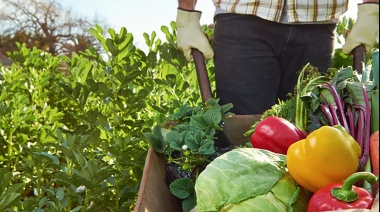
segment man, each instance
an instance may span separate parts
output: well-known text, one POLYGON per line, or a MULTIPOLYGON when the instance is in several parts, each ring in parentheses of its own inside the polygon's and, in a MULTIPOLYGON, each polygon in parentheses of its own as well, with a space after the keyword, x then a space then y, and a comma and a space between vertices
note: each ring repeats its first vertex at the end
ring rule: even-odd
MULTIPOLYGON (((234 107, 231 111, 237 114, 260 114, 273 105, 277 103, 278 99, 285 100, 289 93, 293 93, 297 78, 297 72, 309 63, 324 72, 331 66, 334 49, 334 31, 340 16, 346 12, 348 5, 348 0, 330 0, 326 1, 314 0, 213 0, 215 7, 214 50, 210 45, 201 28, 199 21, 202 12, 195 10, 197 0, 179 0, 177 14, 177 32, 178 46, 189 61, 193 61, 191 53, 192 48, 200 50, 206 59, 214 58, 216 79, 216 92, 221 104, 233 103, 234 107)), ((358 6, 358 17, 349 35, 343 48, 343 53, 350 54, 353 49, 360 45, 364 45, 369 52, 378 38, 378 0, 366 0, 358 6)))

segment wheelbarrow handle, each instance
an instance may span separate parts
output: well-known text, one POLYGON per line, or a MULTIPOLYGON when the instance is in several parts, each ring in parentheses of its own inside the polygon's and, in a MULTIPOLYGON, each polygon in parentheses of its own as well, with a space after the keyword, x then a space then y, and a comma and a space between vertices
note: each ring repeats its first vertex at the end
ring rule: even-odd
POLYGON ((204 103, 209 99, 212 97, 210 83, 206 67, 205 60, 203 55, 200 51, 196 49, 192 49, 192 53, 194 61, 198 79, 199 84, 202 98, 203 103, 204 103))
POLYGON ((353 69, 357 71, 360 74, 362 74, 363 70, 363 63, 365 63, 366 50, 364 45, 360 45, 355 48, 354 48, 352 52, 353 56, 353 69))
MULTIPOLYGON (((196 49, 192 49, 192 53, 194 61, 198 79, 199 84, 201 93, 202 101, 204 104, 208 99, 212 98, 210 83, 206 67, 205 59, 203 55, 200 51, 196 49)), ((223 130, 224 131, 216 131, 215 136, 216 138, 215 143, 215 147, 224 149, 225 148, 230 148, 232 143, 230 141, 226 135, 226 129, 224 125, 223 119, 219 125, 223 130)))

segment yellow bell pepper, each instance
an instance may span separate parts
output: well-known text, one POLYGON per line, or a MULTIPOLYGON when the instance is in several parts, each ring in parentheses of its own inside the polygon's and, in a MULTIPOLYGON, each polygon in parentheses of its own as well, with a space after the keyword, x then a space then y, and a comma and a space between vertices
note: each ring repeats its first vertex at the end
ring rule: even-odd
POLYGON ((324 126, 312 132, 305 138, 292 144, 287 151, 287 167, 290 174, 294 179, 298 183, 303 187, 311 192, 315 192, 331 183, 339 182, 345 179, 349 176, 357 171, 359 164, 359 158, 361 154, 361 148, 355 139, 340 125, 334 126, 324 126))

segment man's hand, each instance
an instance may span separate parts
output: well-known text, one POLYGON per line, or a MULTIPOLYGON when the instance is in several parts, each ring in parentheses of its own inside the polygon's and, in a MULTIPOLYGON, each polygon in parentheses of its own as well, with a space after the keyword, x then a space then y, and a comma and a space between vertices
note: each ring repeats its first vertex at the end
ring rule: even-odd
POLYGON ((202 52, 205 58, 209 59, 213 58, 214 53, 205 34, 204 34, 202 30, 199 22, 201 15, 201 11, 190 11, 179 9, 177 11, 176 25, 177 23, 177 44, 179 48, 183 51, 185 56, 188 61, 193 61, 193 57, 191 53, 191 49, 193 48, 197 49, 202 52))
POLYGON ((353 26, 351 31, 346 38, 346 42, 341 50, 346 54, 350 54, 354 48, 360 45, 364 45, 367 52, 370 52, 375 43, 379 41, 379 4, 373 3, 366 3, 358 5, 358 12, 357 19, 353 26))

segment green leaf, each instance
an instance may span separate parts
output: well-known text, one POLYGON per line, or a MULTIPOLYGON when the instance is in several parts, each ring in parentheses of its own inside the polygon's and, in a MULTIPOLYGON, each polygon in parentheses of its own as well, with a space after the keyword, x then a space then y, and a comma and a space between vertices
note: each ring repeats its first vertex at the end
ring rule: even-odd
POLYGON ((160 153, 164 153, 164 152, 166 148, 166 144, 163 137, 162 132, 161 130, 165 130, 167 129, 160 129, 162 128, 158 125, 156 125, 153 129, 153 133, 147 132, 148 133, 144 133, 145 137, 146 138, 148 143, 151 145, 154 150, 160 153))
POLYGON ((176 85, 176 75, 174 74, 170 74, 166 75, 166 78, 168 85, 172 87, 176 85))
POLYGON ((125 78, 124 83, 130 82, 134 80, 140 75, 141 75, 141 71, 134 69, 134 67, 137 67, 142 64, 137 63, 133 65, 127 74, 125 78))
POLYGON ((200 146, 200 141, 198 142, 193 135, 190 134, 192 133, 187 133, 186 137, 185 138, 185 145, 192 151, 197 152, 200 146))
POLYGON ((55 196, 55 192, 51 189, 46 188, 42 190, 45 191, 43 192, 49 196, 55 196))
POLYGON ((90 88, 90 91, 95 92, 98 90, 98 85, 94 79, 88 79, 87 78, 86 83, 90 88))
POLYGON ((117 38, 115 30, 111 28, 110 29, 109 27, 108 32, 110 35, 112 39, 110 39, 110 40, 114 41, 113 40, 117 41, 117 38))
POLYGON ((92 28, 89 29, 89 30, 92 34, 97 40, 102 41, 104 39, 101 33, 99 33, 96 29, 92 28))
POLYGON ((123 50, 128 50, 128 48, 125 48, 132 44, 133 40, 133 38, 132 34, 128 34, 125 30, 125 35, 121 35, 121 36, 124 41, 122 42, 118 45, 118 49, 122 51, 123 50))
POLYGON ((4 169, 0 169, 0 187, 4 188, 8 187, 6 186, 9 185, 9 181, 10 182, 12 177, 12 173, 8 172, 7 173, 5 167, 4 169))
POLYGON ((203 115, 203 117, 205 121, 209 126, 213 126, 217 125, 221 122, 222 118, 222 115, 220 111, 218 110, 213 109, 213 110, 206 111, 203 115))
POLYGON ((169 31, 169 28, 166 26, 161 26, 161 31, 168 37, 172 36, 171 35, 169 31))
POLYGON ((181 178, 183 179, 178 179, 172 182, 169 187, 172 194, 178 198, 181 199, 185 199, 194 193, 194 184, 193 180, 186 178, 181 178))
POLYGON ((90 71, 93 67, 91 63, 84 63, 83 68, 81 68, 79 75, 79 82, 83 84, 84 83, 86 82, 88 75, 90 71))
POLYGON ((73 183, 79 185, 84 185, 87 189, 91 189, 93 188, 93 184, 90 180, 86 179, 85 175, 82 173, 76 170, 73 170, 74 173, 72 179, 73 183))
POLYGON ((57 165, 59 165, 60 162, 59 162, 58 158, 46 152, 33 152, 33 154, 41 156, 51 162, 57 165))
POLYGON ((214 141, 211 139, 206 139, 201 142, 201 145, 199 149, 199 153, 207 155, 212 154, 215 152, 214 145, 214 141))
POLYGON ((16 205, 17 202, 21 199, 21 195, 17 193, 12 193, 8 194, 0 196, 0 211, 5 211, 5 209, 9 208, 16 205))
POLYGON ((198 115, 194 115, 190 117, 190 124, 200 129, 203 129, 208 127, 209 126, 207 122, 206 122, 204 118, 201 114, 196 114, 198 115))
POLYGON ((364 100, 364 94, 363 92, 365 91, 368 99, 369 98, 371 97, 371 93, 376 87, 376 85, 372 84, 364 84, 360 82, 348 82, 346 87, 349 92, 349 95, 350 97, 353 101, 354 105, 358 106, 359 105, 365 108, 366 104, 364 100), (363 90, 363 85, 364 87, 364 91, 363 90))
POLYGON ((168 142, 170 147, 175 150, 182 150, 182 146, 184 145, 184 142, 182 137, 180 133, 176 131, 172 131, 168 133, 167 132, 166 138, 168 142))
POLYGON ((111 93, 110 89, 108 85, 102 82, 98 82, 97 85, 98 83, 98 89, 97 93, 102 96, 105 97, 110 96, 111 94, 111 93))
POLYGON ((56 197, 60 200, 63 200, 64 196, 65 198, 65 193, 63 189, 59 189, 56 193, 56 197))
POLYGON ((18 183, 16 184, 11 185, 6 189, 6 193, 15 193, 19 192, 19 190, 25 185, 22 183, 18 183))
POLYGON ((96 129, 92 129, 88 132, 89 134, 89 138, 91 142, 94 146, 99 146, 101 144, 101 140, 100 135, 101 131, 100 130, 95 128, 96 129))
POLYGON ((115 45, 113 40, 109 38, 106 39, 106 44, 110 53, 114 56, 117 56, 119 52, 118 51, 117 47, 115 45))
POLYGON ((130 52, 128 48, 125 48, 119 51, 121 52, 118 54, 117 60, 120 61, 121 61, 127 57, 130 52))
POLYGON ((84 206, 78 206, 76 207, 69 212, 76 212, 80 211, 83 207, 84 206))
POLYGON ((187 198, 182 201, 182 211, 185 212, 190 212, 196 205, 196 198, 194 194, 192 195, 191 195, 187 198))

